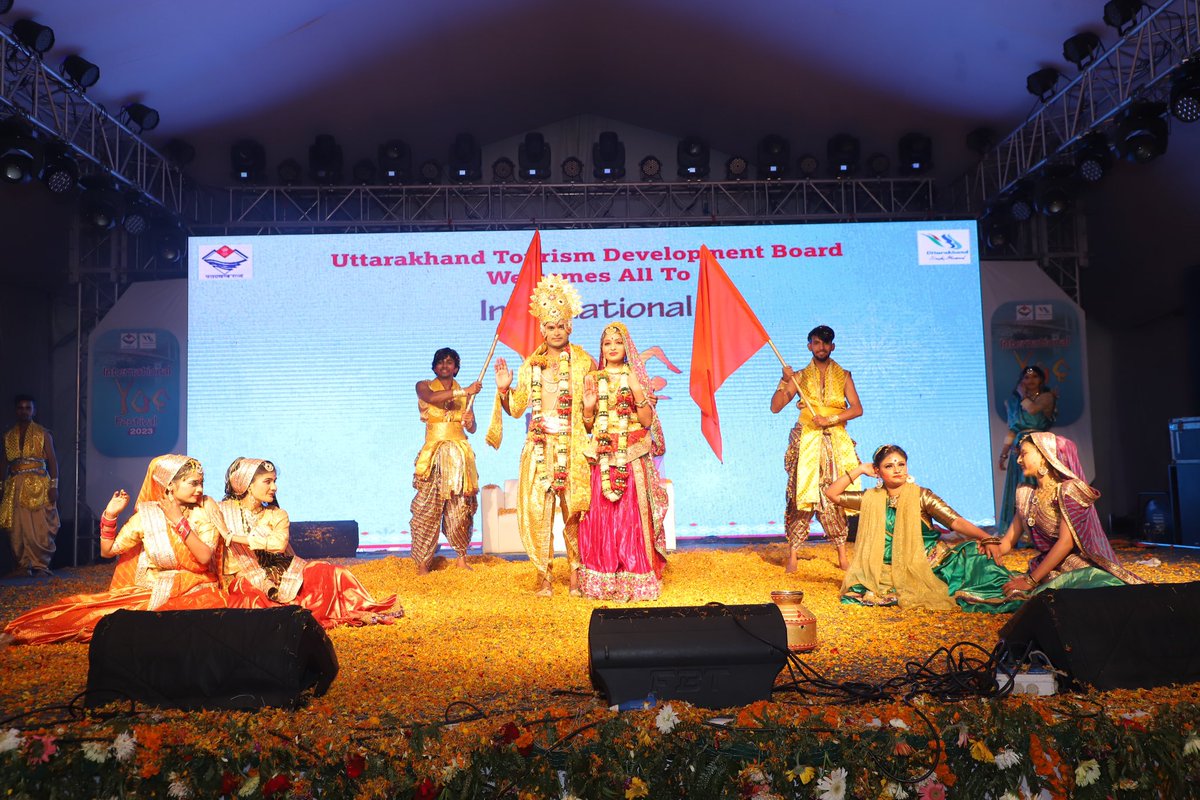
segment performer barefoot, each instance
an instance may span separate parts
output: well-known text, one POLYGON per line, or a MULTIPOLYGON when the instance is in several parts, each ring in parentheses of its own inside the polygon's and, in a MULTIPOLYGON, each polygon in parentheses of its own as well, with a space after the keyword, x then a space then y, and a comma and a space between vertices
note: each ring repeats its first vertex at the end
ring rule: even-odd
POLYGON ((184 455, 171 454, 155 458, 149 465, 135 513, 117 533, 116 520, 128 503, 128 495, 122 490, 114 493, 101 518, 101 554, 105 557, 130 555, 117 566, 123 574, 114 576, 114 587, 107 592, 71 596, 13 619, 4 631, 20 643, 35 644, 90 640, 97 621, 118 609, 141 610, 183 610, 254 605, 251 598, 232 599, 221 589, 216 570, 222 544, 217 527, 208 511, 216 506, 203 494, 203 471, 200 463, 184 455))
POLYGON ((8 529, 16 567, 14 575, 45 577, 51 576, 50 564, 55 550, 55 539, 60 523, 57 506, 58 492, 58 466, 51 432, 34 421, 36 410, 34 398, 28 395, 18 395, 13 399, 18 423, 5 433, 3 439, 4 456, 0 466, 0 529, 8 529))
POLYGON ((1084 481, 1076 447, 1070 439, 1047 432, 1033 432, 1021 442, 1018 463, 1026 477, 1036 479, 1036 486, 1022 485, 1017 488, 1017 513, 1002 541, 1003 552, 1011 550, 1025 530, 1031 531, 1034 548, 1039 552, 1030 562, 1028 573, 1014 576, 1003 589, 1017 597, 1027 597, 1048 588, 1088 588, 1145 582, 1120 565, 1101 525, 1094 504, 1100 493, 1084 481))
POLYGON ((604 368, 588 375, 584 383, 583 422, 592 435, 587 452, 592 465, 590 506, 579 525, 580 585, 583 596, 597 599, 650 600, 658 598, 666 555, 666 541, 663 523, 667 509, 667 497, 652 459, 666 451, 647 372, 628 331, 623 323, 613 323, 604 328, 600 347, 604 368))
POLYGON ((306 607, 324 628, 342 625, 386 624, 403 614, 394 594, 377 602, 349 570, 323 561, 307 561, 296 556, 290 545, 290 518, 277 502, 277 473, 273 463, 261 459, 237 458, 226 471, 226 497, 220 504, 222 535, 228 544, 228 554, 224 561, 223 581, 232 596, 254 596, 261 592, 272 601, 306 607))
MULTIPOLYGON (((796 572, 796 551, 808 538, 811 519, 816 513, 827 538, 836 546, 839 567, 845 571, 850 565, 846 552, 848 529, 846 512, 826 497, 823 489, 839 476, 846 474, 860 463, 844 423, 862 415, 863 409, 850 373, 830 357, 835 348, 833 329, 822 324, 809 332, 807 349, 812 353, 811 363, 796 375, 803 394, 797 402, 800 416, 790 435, 784 463, 788 478, 786 497, 785 530, 789 546, 786 572, 796 572)), ((779 413, 797 394, 792 368, 784 365, 782 378, 771 398, 771 413, 779 413)))
MULTIPOLYGON (((569 342, 573 318, 583 310, 578 292, 559 275, 545 275, 534 290, 529 312, 539 319, 544 341, 521 366, 513 389, 513 373, 503 358, 497 360, 495 368, 499 407, 518 418, 530 407, 533 413, 520 461, 520 486, 517 503, 518 526, 522 542, 538 576, 537 594, 545 596, 552 594, 553 521, 556 505, 562 515, 570 574, 570 593, 578 596, 578 529, 580 514, 588 509, 590 500, 590 472, 584 453, 587 433, 583 423, 582 402, 584 377, 596 368, 593 358, 582 348, 569 342)), ((494 417, 487 440, 498 445, 500 420, 494 417)))
POLYGON ((460 355, 451 348, 441 348, 434 354, 432 367, 436 378, 415 384, 420 416, 426 427, 426 441, 416 460, 413 485, 417 492, 411 504, 411 554, 420 575, 427 574, 438 548, 439 528, 457 553, 458 566, 467 570, 466 554, 470 543, 473 519, 478 505, 478 476, 473 452, 466 435, 476 431, 476 420, 468 399, 481 391, 481 383, 475 382, 464 388, 454 380, 460 369, 460 355))
POLYGON ((1015 514, 1017 487, 1022 484, 1034 485, 1033 479, 1024 477, 1023 472, 1017 462, 1021 444, 1030 433, 1049 430, 1055 421, 1057 396, 1055 392, 1047 388, 1045 372, 1039 367, 1035 365, 1024 368, 1012 393, 1005 403, 1008 428, 1000 453, 999 468, 1006 472, 1004 488, 996 530, 1002 534, 1008 531, 1015 514))
POLYGON ((828 497, 843 507, 861 511, 853 560, 844 577, 841 592, 841 602, 875 606, 899 605, 904 608, 919 607, 941 610, 955 609, 955 603, 965 611, 1010 612, 1021 604, 1006 597, 1003 588, 1012 574, 998 563, 1001 551, 1000 538, 990 536, 958 514, 929 489, 916 485, 907 471, 907 453, 896 444, 878 447, 870 464, 865 463, 840 476, 824 490, 828 497), (845 490, 860 474, 880 478, 881 487, 863 492, 845 490), (933 519, 969 540, 954 544, 944 542, 932 523, 933 519))

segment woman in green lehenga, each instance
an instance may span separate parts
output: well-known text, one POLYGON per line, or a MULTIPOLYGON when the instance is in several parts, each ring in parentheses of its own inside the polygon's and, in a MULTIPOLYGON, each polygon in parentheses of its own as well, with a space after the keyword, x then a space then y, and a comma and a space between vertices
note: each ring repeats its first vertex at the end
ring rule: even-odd
POLYGON ((935 493, 912 482, 907 470, 907 454, 899 445, 890 444, 877 448, 871 464, 861 464, 829 485, 825 493, 836 504, 859 511, 859 522, 852 563, 844 578, 840 595, 843 603, 877 606, 897 605, 903 608, 921 607, 936 610, 964 609, 968 611, 1011 612, 1021 605, 1019 600, 1005 596, 1003 588, 1013 575, 997 562, 1001 554, 1000 542, 960 516, 935 493), (864 491, 847 491, 848 484, 862 474, 879 478, 881 487, 864 491), (967 539, 956 543, 943 542, 939 531, 932 526, 934 520, 967 539))

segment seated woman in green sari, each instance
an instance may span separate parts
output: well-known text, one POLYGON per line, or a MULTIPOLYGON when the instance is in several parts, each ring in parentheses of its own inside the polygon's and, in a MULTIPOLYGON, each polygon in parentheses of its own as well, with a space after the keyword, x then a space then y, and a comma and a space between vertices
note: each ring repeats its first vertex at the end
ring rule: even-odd
POLYGON ((1021 601, 1005 596, 1003 588, 1013 575, 997 562, 1001 554, 1000 539, 990 536, 958 514, 932 491, 912 483, 907 471, 907 453, 897 445, 889 444, 876 449, 872 464, 861 464, 826 487, 827 496, 842 507, 860 511, 853 559, 841 586, 842 603, 950 610, 959 607, 966 611, 1010 612, 1019 607, 1021 601), (848 485, 860 475, 880 478, 880 487, 863 491, 847 491, 848 485), (932 526, 935 520, 968 540, 950 544, 942 541, 940 532, 932 526))

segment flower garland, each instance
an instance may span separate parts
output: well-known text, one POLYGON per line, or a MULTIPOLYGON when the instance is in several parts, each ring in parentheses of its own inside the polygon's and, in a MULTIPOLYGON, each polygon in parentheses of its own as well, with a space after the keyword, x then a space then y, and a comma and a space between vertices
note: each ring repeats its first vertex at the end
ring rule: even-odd
POLYGON ((628 482, 628 467, 627 463, 629 419, 633 412, 632 392, 629 386, 628 369, 624 367, 616 377, 618 386, 615 395, 616 437, 610 431, 610 373, 605 370, 598 374, 598 407, 595 427, 596 448, 600 466, 603 495, 612 502, 620 501, 628 482), (615 466, 612 458, 615 453, 615 466))
MULTIPOLYGON (((561 424, 555 436, 555 464, 550 484, 555 491, 565 490, 568 474, 568 454, 571 430, 570 420, 572 404, 572 396, 570 390, 570 355, 568 349, 564 349, 559 355, 556 413, 561 424)), ((544 356, 531 361, 531 399, 537 399, 533 404, 533 417, 530 432, 536 445, 535 458, 539 480, 546 483, 545 469, 547 434, 543 421, 542 410, 542 370, 549 364, 544 356)))

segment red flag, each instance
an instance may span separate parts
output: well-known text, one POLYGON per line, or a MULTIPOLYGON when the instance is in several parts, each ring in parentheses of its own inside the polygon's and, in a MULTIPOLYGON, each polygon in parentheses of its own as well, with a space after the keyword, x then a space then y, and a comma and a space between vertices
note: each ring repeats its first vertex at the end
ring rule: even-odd
POLYGON ((529 357, 542 341, 538 319, 529 313, 531 295, 542 277, 542 257, 540 232, 535 231, 525 257, 517 280, 496 331, 497 338, 525 358, 529 357))
POLYGON ((769 340, 769 336, 747 303, 707 247, 702 245, 696 304, 690 380, 690 395, 700 408, 702 432, 720 461, 722 456, 722 445, 715 393, 727 378, 769 340))

